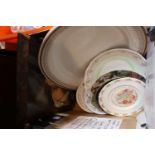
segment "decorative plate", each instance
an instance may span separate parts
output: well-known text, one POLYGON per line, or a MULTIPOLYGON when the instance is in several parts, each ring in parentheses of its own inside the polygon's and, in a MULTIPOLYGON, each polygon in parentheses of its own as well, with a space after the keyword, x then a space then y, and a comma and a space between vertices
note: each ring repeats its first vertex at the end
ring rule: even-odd
POLYGON ((105 112, 103 111, 99 105, 99 104, 94 105, 89 102, 87 102, 87 98, 88 100, 89 96, 87 96, 87 94, 84 88, 84 84, 82 82, 77 90, 76 97, 78 105, 82 108, 80 109, 82 109, 87 112, 92 113, 101 114, 105 114, 105 112))
POLYGON ((77 104, 79 105, 81 109, 85 111, 85 112, 92 113, 91 109, 90 111, 89 109, 85 103, 84 98, 84 90, 83 83, 81 83, 77 90, 76 95, 77 104))
POLYGON ((86 69, 84 79, 84 84, 86 95, 85 94, 86 103, 90 105, 91 104, 98 106, 98 103, 94 100, 92 91, 91 90, 93 85, 96 81, 98 79, 105 74, 106 74, 112 71, 119 70, 125 70, 129 71, 134 72, 145 78, 146 77, 145 73, 146 65, 146 60, 139 54, 131 50, 127 49, 111 49, 113 50, 109 50, 102 53, 93 59, 86 69))
POLYGON ((143 81, 145 83, 146 81, 144 77, 134 72, 122 70, 118 70, 120 71, 113 71, 103 75, 104 76, 102 76, 97 80, 96 81, 93 85, 91 89, 92 95, 92 103, 94 104, 96 103, 97 105, 98 101, 98 94, 103 87, 108 83, 114 80, 121 78, 130 77, 143 81))
POLYGON ((103 87, 100 92, 98 97, 101 108, 106 112, 112 115, 119 116, 129 116, 137 113, 141 111, 143 107, 144 97, 144 93, 145 83, 140 80, 133 78, 120 78, 122 79, 117 79, 110 82, 103 87))
POLYGON ((145 58, 136 52, 129 49, 123 49, 119 48, 121 49, 114 49, 108 50, 103 52, 92 60, 88 66, 85 72, 84 81, 85 87, 86 89, 90 89, 97 79, 103 75, 110 72, 117 70, 125 70, 135 72, 144 77, 145 79, 146 75, 146 62, 145 58))

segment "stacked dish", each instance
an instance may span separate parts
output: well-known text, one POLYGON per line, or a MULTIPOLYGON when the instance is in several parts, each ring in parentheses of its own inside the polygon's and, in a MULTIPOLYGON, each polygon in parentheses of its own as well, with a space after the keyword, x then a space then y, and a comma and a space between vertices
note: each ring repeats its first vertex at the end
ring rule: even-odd
POLYGON ((145 84, 145 73, 146 61, 142 55, 144 55, 147 44, 145 30, 141 27, 97 27, 94 26, 90 27, 57 27, 48 32, 41 46, 39 54, 39 66, 44 76, 49 80, 53 81, 62 88, 75 90, 77 88, 76 98, 79 105, 83 110, 90 113, 103 114, 107 113, 118 116, 128 116, 138 112, 143 108, 143 96, 145 84))
POLYGON ((143 96, 145 85, 145 79, 146 75, 145 74, 146 60, 138 53, 128 49, 112 49, 103 52, 92 60, 86 69, 83 81, 79 88, 78 88, 76 97, 79 104, 84 111, 88 111, 99 114, 104 114, 105 112, 116 116, 128 116, 138 112, 142 110, 143 104, 143 96))

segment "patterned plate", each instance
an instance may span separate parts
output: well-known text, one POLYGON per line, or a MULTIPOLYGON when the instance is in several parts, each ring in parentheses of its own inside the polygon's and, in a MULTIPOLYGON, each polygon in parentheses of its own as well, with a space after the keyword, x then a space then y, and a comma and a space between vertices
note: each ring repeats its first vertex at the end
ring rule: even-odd
POLYGON ((136 73, 131 71, 120 70, 118 71, 113 71, 106 74, 105 74, 98 79, 93 85, 91 89, 92 93, 92 104, 98 104, 98 95, 101 89, 108 83, 114 80, 121 78, 130 77, 143 81, 145 83, 146 81, 144 77, 136 73))
POLYGON ((120 49, 114 49, 108 50, 103 52, 92 60, 88 66, 85 72, 84 81, 85 87, 86 89, 90 89, 97 79, 103 75, 112 71, 119 70, 126 70, 130 71, 135 72, 144 77, 145 79, 146 75, 146 61, 143 56, 142 56, 136 52, 129 49, 124 49, 118 48, 120 49))
POLYGON ((109 50, 102 53, 93 59, 86 69, 84 79, 84 85, 86 94, 85 96, 86 104, 90 105, 91 104, 92 104, 98 108, 98 103, 92 101, 93 94, 91 90, 93 85, 96 81, 98 79, 105 74, 106 74, 112 71, 119 70, 125 70, 129 71, 134 72, 145 78, 146 77, 145 73, 146 67, 146 60, 139 54, 138 53, 128 49, 111 49, 113 50, 109 50))
POLYGON ((91 109, 90 111, 89 109, 85 103, 84 98, 84 94, 85 94, 84 90, 83 83, 81 83, 77 90, 76 94, 76 98, 77 102, 81 109, 85 111, 85 112, 92 113, 91 109))
POLYGON ((110 82, 103 87, 100 92, 98 97, 100 106, 101 106, 104 111, 112 115, 119 116, 128 116, 133 115, 137 113, 142 110, 143 106, 144 99, 144 95, 145 83, 140 80, 133 78, 120 78, 122 79, 117 79, 110 82))
POLYGON ((86 92, 84 88, 84 84, 82 82, 77 90, 76 97, 78 105, 82 108, 80 109, 82 109, 87 112, 92 113, 101 114, 105 114, 105 113, 101 108, 99 105, 98 103, 98 105, 94 105, 90 103, 89 102, 88 104, 86 99, 90 98, 88 97, 86 92))

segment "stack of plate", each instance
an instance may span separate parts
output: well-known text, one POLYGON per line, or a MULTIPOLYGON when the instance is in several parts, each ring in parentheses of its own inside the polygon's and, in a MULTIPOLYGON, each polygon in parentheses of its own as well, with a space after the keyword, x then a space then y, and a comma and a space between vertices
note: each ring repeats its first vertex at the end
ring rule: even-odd
POLYGON ((85 111, 100 114, 108 113, 117 116, 127 116, 132 115, 142 110, 143 104, 143 96, 145 85, 145 74, 146 60, 138 53, 128 49, 112 49, 103 52, 92 60, 86 69, 83 81, 77 91, 76 97, 80 107, 85 111))
POLYGON ((143 106, 143 95, 145 84, 145 72, 146 62, 143 56, 145 54, 146 44, 146 35, 144 29, 141 27, 97 27, 93 26, 91 27, 57 27, 53 29, 46 35, 39 52, 39 65, 42 72, 46 78, 54 82, 61 87, 68 89, 77 89, 76 99, 79 105, 83 110, 90 113, 103 114, 107 113, 118 116, 128 116, 140 111, 143 106))

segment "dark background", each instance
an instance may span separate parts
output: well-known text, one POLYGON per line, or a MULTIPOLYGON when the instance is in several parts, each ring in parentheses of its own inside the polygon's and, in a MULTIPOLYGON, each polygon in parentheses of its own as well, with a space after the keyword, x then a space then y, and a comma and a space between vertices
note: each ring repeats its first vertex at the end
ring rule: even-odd
POLYGON ((1 52, 0 50, 0 128, 15 128, 15 116, 16 98, 16 52, 10 51, 6 51, 2 50, 1 52))

